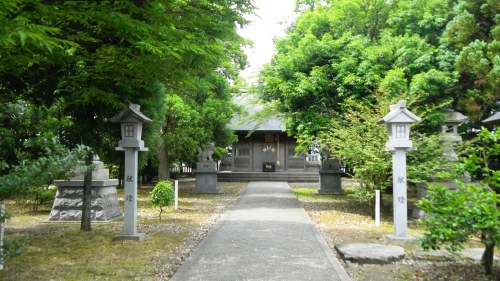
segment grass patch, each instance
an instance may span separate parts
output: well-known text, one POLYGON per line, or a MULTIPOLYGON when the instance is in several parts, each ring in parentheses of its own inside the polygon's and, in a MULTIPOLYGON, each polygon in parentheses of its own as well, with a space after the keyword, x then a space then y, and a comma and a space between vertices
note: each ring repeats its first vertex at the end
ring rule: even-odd
MULTIPOLYGON (((10 201, 6 203, 7 209, 15 215, 6 225, 5 232, 7 239, 27 238, 27 242, 20 256, 4 260, 4 270, 0 272, 0 280, 136 280, 167 279, 172 275, 189 253, 203 237, 209 225, 213 223, 223 211, 239 197, 245 187, 243 183, 219 184, 220 189, 225 193, 217 195, 191 194, 194 185, 194 180, 179 182, 179 209, 175 210, 170 206, 162 215, 162 220, 158 219, 159 209, 151 206, 149 194, 153 186, 138 188, 138 231, 146 234, 146 241, 140 243, 132 241, 113 241, 113 238, 123 232, 123 220, 107 223, 92 223, 93 230, 88 232, 80 231, 80 223, 45 223, 51 207, 47 205, 44 210, 36 213, 25 211, 10 201)), ((118 190, 120 204, 123 209, 123 190, 118 190)))
POLYGON ((316 189, 308 188, 297 188, 292 190, 297 197, 302 198, 306 198, 314 196, 314 194, 316 191, 316 189))

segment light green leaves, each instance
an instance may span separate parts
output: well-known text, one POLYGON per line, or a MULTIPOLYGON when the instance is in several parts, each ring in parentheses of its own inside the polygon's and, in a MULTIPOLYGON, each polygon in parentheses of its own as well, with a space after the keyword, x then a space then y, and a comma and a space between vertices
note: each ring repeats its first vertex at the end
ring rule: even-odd
POLYGON ((154 207, 159 207, 160 209, 159 217, 161 221, 161 215, 163 211, 163 208, 169 206, 173 204, 175 198, 173 197, 175 196, 173 187, 171 182, 169 181, 162 181, 157 183, 151 193, 151 202, 154 207))
POLYGON ((481 185, 473 184, 460 184, 458 190, 454 191, 440 185, 429 185, 427 198, 422 199, 417 206, 429 215, 424 219, 419 220, 425 229, 424 237, 419 241, 424 249, 439 249, 440 245, 444 244, 448 250, 455 251, 462 249, 464 243, 468 241, 470 236, 479 237, 483 244, 500 243, 500 237, 497 232, 500 228, 500 211, 497 207, 500 201, 496 193, 481 185))
POLYGON ((439 185, 429 185, 427 197, 418 202, 418 207, 428 214, 425 219, 420 220, 425 229, 424 237, 420 241, 421 245, 426 249, 430 248, 435 249, 444 244, 449 250, 455 251, 461 249, 471 236, 479 238, 486 248, 482 261, 487 274, 491 274, 491 270, 495 245, 499 246, 500 240, 500 200, 498 196, 500 179, 500 173, 490 166, 492 160, 500 157, 500 132, 491 132, 483 128, 472 145, 465 153, 466 157, 461 159, 461 164, 457 166, 458 190, 450 190, 446 187, 439 185), (467 172, 475 182, 469 183, 459 182, 467 172))

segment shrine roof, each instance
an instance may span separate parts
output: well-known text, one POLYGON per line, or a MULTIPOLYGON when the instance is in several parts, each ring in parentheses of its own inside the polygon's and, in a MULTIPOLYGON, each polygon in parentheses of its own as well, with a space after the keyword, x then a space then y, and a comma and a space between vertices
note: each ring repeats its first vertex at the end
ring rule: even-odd
POLYGON ((487 118, 482 121, 483 123, 487 123, 496 125, 500 124, 500 111, 496 111, 493 115, 487 118))
POLYGON ((230 120, 228 127, 234 131, 285 131, 285 126, 283 120, 276 114, 272 114, 275 116, 270 116, 267 111, 269 105, 262 102, 254 95, 243 92, 241 95, 234 97, 234 102, 243 110, 230 120))

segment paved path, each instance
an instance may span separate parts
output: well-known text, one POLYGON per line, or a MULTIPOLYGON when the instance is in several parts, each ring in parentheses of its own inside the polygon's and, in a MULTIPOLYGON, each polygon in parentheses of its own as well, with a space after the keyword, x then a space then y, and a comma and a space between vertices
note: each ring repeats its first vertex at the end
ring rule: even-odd
POLYGON ((227 212, 185 262, 171 280, 183 281, 188 280, 288 280, 350 280, 347 274, 336 258, 334 254, 320 235, 312 222, 293 194, 287 183, 281 182, 251 182, 242 198, 227 212))

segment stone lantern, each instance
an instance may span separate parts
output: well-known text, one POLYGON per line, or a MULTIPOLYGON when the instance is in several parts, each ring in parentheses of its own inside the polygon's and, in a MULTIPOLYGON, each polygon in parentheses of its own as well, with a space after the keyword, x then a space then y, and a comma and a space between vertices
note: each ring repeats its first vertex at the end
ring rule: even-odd
MULTIPOLYGON (((462 141, 462 137, 458 133, 458 126, 462 123, 468 121, 468 117, 459 112, 457 112, 452 109, 447 109, 443 112, 446 116, 442 130, 444 137, 442 142, 444 150, 443 154, 448 159, 450 163, 457 163, 459 159, 454 149, 454 145, 462 141)), ((455 181, 447 180, 443 180, 437 181, 433 180, 429 183, 434 186, 438 184, 446 187, 451 190, 454 190, 458 187, 455 181)), ((428 189, 427 187, 427 183, 417 184, 417 200, 419 201, 427 196, 428 189)), ((422 218, 427 215, 419 208, 415 206, 412 212, 413 218, 422 218)), ((465 174, 465 180, 469 179, 468 174, 465 174)))
POLYGON ((394 221, 395 235, 389 238, 398 240, 412 239, 407 234, 407 189, 406 166, 406 151, 414 149, 412 142, 409 137, 410 135, 410 124, 421 120, 421 118, 410 112, 406 107, 406 101, 402 100, 396 104, 390 106, 390 112, 377 122, 387 124, 389 139, 386 144, 385 150, 392 152, 393 176, 393 199, 394 221))
POLYGON ((386 144, 386 151, 392 151, 396 149, 413 149, 413 144, 409 137, 410 135, 410 124, 421 120, 420 118, 409 111, 406 107, 406 101, 402 100, 396 104, 390 106, 390 111, 388 114, 378 121, 378 123, 386 123, 388 131, 389 139, 386 144))
POLYGON ((143 146, 145 141, 141 140, 143 123, 148 123, 153 121, 140 112, 140 105, 130 103, 129 108, 122 111, 110 119, 111 122, 120 123, 121 127, 121 139, 116 150, 125 152, 125 162, 124 185, 125 190, 124 209, 124 233, 115 238, 119 240, 132 240, 143 241, 145 236, 144 233, 137 233, 137 201, 138 151, 146 151, 149 149, 143 146))
MULTIPOLYGON (((140 112, 140 105, 130 103, 129 108, 122 111, 110 119, 111 122, 120 123, 121 129, 121 136, 122 138, 117 145, 121 148, 144 148, 144 142, 145 141, 141 140, 143 123, 148 123, 153 121, 147 117, 140 112)), ((146 147, 144 151, 148 150, 146 147)))
POLYGON ((444 140, 445 150, 444 155, 452 162, 458 162, 458 157, 454 149, 453 145, 462 141, 462 137, 458 133, 458 126, 462 123, 468 121, 468 117, 459 112, 455 112, 454 110, 450 109, 446 109, 444 113, 445 113, 446 117, 444 124, 442 128, 442 132, 444 136, 444 140))
POLYGON ((444 126, 442 128, 442 132, 445 136, 445 140, 450 142, 457 143, 462 141, 462 137, 458 134, 458 126, 462 123, 468 121, 468 117, 459 112, 457 112, 452 109, 446 109, 445 112, 446 118, 444 122, 444 126))

